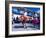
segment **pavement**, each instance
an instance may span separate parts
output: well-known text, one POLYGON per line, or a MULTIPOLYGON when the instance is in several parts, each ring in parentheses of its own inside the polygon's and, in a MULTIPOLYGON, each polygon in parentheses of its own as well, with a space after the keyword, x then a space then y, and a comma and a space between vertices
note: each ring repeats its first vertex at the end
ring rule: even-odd
POLYGON ((34 28, 34 25, 30 23, 26 23, 26 27, 25 29, 22 23, 14 23, 12 26, 12 30, 15 31, 25 31, 36 30, 40 30, 40 28, 37 24, 34 28))

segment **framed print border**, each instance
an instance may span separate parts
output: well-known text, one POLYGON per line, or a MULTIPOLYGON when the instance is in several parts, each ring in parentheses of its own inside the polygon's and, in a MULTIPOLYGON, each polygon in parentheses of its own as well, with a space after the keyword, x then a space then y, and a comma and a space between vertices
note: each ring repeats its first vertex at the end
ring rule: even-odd
POLYGON ((36 36, 41 35, 45 35, 45 3, 39 2, 26 2, 20 1, 22 2, 18 1, 5 1, 5 37, 17 37, 28 36, 36 36), (8 11, 9 13, 8 9, 9 11, 9 3, 12 4, 18 3, 29 4, 39 5, 43 5, 43 33, 39 33, 33 34, 28 34, 16 35, 9 35, 9 16, 8 11))

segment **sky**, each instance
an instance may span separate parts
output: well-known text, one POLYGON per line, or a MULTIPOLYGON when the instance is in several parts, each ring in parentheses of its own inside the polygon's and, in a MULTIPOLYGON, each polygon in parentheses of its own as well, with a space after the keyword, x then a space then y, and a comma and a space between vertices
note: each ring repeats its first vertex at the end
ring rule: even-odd
POLYGON ((25 10, 27 13, 27 15, 31 16, 33 12, 41 11, 40 10, 40 8, 36 8, 30 7, 23 7, 22 10, 20 6, 18 10, 18 7, 12 7, 12 13, 17 14, 23 14, 25 10), (31 11, 30 13, 28 12, 31 11), (24 9, 23 10, 23 8, 24 8, 24 9))

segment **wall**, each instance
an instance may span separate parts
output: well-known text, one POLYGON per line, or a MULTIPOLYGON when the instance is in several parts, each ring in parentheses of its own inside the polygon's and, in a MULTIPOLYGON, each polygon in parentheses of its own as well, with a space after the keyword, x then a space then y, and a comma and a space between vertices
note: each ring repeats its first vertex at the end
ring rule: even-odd
MULTIPOLYGON (((0 0, 0 38, 5 38, 5 0, 0 0)), ((46 33, 45 36, 32 36, 30 37, 30 36, 29 37, 16 37, 16 38, 46 38, 46 33)), ((31 1, 34 1, 34 2, 45 2, 46 0, 40 0, 38 1, 38 0, 31 0, 31 1)), ((30 0, 25 0, 25 1, 30 1, 30 0)), ((46 13, 45 13, 45 16, 46 16, 46 13)), ((45 29, 46 29, 46 26, 45 26, 45 29)), ((46 32, 46 30, 45 31, 46 32)), ((18 1, 18 0, 17 1, 18 1)), ((20 1, 20 0, 19 0, 20 1)), ((46 6, 46 5, 45 6, 46 6)), ((45 7, 46 8, 46 7, 45 7)), ((46 18, 45 19, 46 19, 46 18)), ((46 20, 45 20, 46 21, 46 20)))

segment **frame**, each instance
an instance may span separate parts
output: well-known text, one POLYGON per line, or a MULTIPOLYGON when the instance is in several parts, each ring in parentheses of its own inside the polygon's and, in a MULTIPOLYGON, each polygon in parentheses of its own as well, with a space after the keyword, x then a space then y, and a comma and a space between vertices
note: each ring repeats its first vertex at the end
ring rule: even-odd
POLYGON ((5 17, 5 24, 6 22, 5 29, 5 36, 8 37, 17 37, 28 36, 32 36, 45 35, 45 3, 37 2, 26 2, 20 1, 22 2, 18 1, 6 1, 5 4, 6 7, 4 8, 6 9, 5 12, 6 12, 5 15, 6 19, 5 17), (17 16, 19 18, 19 22, 17 18, 17 16), (19 23, 22 23, 22 25, 20 24, 19 26, 19 23), (33 20, 36 19, 38 20, 33 20), (23 17, 23 18, 22 19, 22 17, 23 17), (14 20, 13 21, 13 19, 14 19, 14 20), (15 19, 16 19, 16 20, 15 21, 15 19), (14 26, 14 24, 15 24, 15 25, 14 26), (30 24, 31 24, 31 25, 30 26, 30 24), (11 29, 12 29, 12 30, 11 31, 11 29), (22 31, 22 29, 23 29, 23 30, 22 31))

